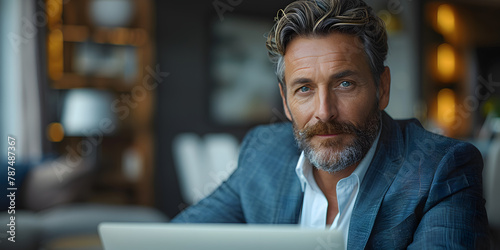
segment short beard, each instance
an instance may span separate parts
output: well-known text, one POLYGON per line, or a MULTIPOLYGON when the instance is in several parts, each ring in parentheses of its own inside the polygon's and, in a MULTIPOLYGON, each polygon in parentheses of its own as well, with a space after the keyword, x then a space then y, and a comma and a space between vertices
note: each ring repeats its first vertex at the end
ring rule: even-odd
POLYGON ((312 165, 321 170, 331 173, 339 172, 361 161, 371 147, 378 134, 380 127, 381 112, 376 107, 368 116, 365 123, 358 127, 349 122, 345 122, 331 121, 327 123, 320 121, 313 125, 302 129, 298 129, 294 121, 293 123, 295 139, 300 149, 303 150, 305 155, 312 165), (330 139, 324 141, 316 148, 311 145, 311 141, 312 137, 321 134, 349 134, 354 136, 354 141, 346 145, 340 150, 333 149, 343 146, 340 142, 330 139))

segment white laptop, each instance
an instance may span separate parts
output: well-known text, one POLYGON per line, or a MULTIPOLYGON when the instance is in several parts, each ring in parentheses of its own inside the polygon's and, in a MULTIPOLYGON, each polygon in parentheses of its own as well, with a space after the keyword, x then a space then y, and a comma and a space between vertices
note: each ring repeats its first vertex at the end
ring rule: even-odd
POLYGON ((105 250, 231 250, 275 250, 279 249, 296 250, 324 250, 322 249, 345 250, 342 232, 323 229, 308 229, 302 228, 297 225, 216 224, 184 224, 162 223, 100 223, 99 228, 99 233, 105 250))

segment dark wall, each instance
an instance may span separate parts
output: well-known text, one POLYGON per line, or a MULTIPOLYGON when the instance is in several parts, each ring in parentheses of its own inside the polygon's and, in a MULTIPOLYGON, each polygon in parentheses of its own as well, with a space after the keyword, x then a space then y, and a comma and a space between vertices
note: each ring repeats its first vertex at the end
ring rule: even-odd
POLYGON ((223 13, 223 17, 239 14, 259 16, 273 20, 278 10, 285 7, 290 1, 243 0, 239 1, 218 0, 214 1, 168 1, 159 0, 155 1, 156 15, 156 60, 162 71, 171 73, 158 87, 155 128, 156 137, 156 150, 155 194, 157 206, 168 215, 172 217, 185 207, 180 194, 172 154, 172 139, 178 134, 184 132, 194 132, 202 135, 208 133, 228 132, 241 139, 253 124, 235 127, 220 126, 211 122, 207 113, 208 95, 211 86, 208 77, 208 51, 210 38, 209 25, 211 20, 220 20, 213 3, 222 8, 225 4, 231 8, 223 13), (229 4, 236 3, 234 7, 229 4))

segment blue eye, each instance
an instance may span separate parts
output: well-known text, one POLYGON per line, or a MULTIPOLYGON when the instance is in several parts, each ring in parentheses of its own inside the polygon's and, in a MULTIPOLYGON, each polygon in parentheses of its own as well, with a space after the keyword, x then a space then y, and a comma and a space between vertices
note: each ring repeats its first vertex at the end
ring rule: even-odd
POLYGON ((340 86, 346 88, 351 86, 353 84, 347 81, 344 81, 340 83, 340 86))
POLYGON ((300 92, 306 92, 310 90, 310 88, 305 86, 301 86, 303 87, 300 87, 299 91, 300 89, 300 92))

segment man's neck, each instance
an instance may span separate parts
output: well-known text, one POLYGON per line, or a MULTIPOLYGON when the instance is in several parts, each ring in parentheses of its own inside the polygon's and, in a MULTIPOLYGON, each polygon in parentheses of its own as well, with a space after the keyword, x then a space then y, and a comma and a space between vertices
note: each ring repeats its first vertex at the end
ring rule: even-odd
POLYGON ((337 172, 331 173, 321 170, 319 170, 315 167, 313 167, 313 175, 316 182, 318 186, 326 197, 328 198, 331 194, 335 195, 336 191, 336 186, 338 181, 351 175, 359 164, 359 162, 345 169, 337 172))
POLYGON ((323 170, 319 170, 315 167, 313 167, 313 175, 317 185, 321 190, 325 196, 328 202, 328 206, 326 222, 328 225, 332 224, 339 210, 338 207, 336 188, 337 183, 342 179, 351 175, 358 165, 359 163, 355 164, 341 171, 333 173, 329 173, 323 170))

